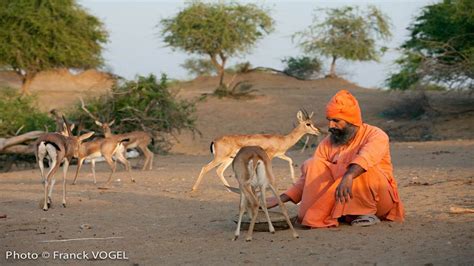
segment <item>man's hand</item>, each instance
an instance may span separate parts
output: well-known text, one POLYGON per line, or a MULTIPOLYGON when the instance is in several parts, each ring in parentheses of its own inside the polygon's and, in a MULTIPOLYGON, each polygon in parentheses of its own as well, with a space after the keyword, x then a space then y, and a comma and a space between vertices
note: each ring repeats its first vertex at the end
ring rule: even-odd
POLYGON ((345 175, 336 189, 336 201, 343 203, 350 201, 348 200, 353 198, 352 191, 353 178, 345 175))
MULTIPOLYGON (((275 197, 270 197, 266 199, 266 205, 268 209, 274 208, 274 207, 278 206, 278 199, 275 197)), ((290 198, 285 194, 281 194, 280 196, 280 200, 284 203, 290 200, 290 198)))
POLYGON ((351 164, 350 163, 349 168, 342 178, 340 182, 340 183, 336 189, 336 201, 338 201, 342 203, 348 202, 349 200, 353 198, 352 189, 353 179, 359 176, 365 172, 367 171, 360 166, 356 164, 351 164))

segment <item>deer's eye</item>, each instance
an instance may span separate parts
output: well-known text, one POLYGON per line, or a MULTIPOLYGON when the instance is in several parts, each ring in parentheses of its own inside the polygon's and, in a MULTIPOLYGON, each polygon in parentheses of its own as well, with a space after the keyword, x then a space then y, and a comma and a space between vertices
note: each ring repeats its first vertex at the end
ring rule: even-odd
POLYGON ((310 126, 312 124, 308 123, 307 122, 306 126, 310 126))

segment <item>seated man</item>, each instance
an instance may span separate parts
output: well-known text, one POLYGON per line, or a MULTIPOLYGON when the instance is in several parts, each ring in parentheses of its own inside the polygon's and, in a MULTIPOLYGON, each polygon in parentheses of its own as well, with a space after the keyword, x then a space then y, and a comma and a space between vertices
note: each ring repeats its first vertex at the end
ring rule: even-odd
MULTIPOLYGON (((389 145, 389 139, 386 133, 380 129, 362 122, 361 112, 357 101, 354 96, 345 90, 341 90, 331 99, 326 108, 326 114, 329 121, 329 129, 330 135, 321 141, 314 155, 303 164, 301 178, 279 198, 284 202, 291 201, 295 203, 300 203, 298 214, 298 220, 302 225, 313 228, 322 227, 338 226, 340 220, 344 219, 353 225, 366 226, 380 222, 379 218, 394 221, 404 221, 404 210, 398 194, 397 185, 393 176, 389 145)), ((276 197, 267 199, 267 206, 271 208, 277 205, 276 197)))

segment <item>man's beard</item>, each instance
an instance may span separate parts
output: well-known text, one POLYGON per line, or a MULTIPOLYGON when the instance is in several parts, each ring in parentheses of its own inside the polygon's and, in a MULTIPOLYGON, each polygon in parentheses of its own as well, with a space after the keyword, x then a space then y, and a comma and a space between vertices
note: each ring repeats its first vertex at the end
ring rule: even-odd
POLYGON ((343 129, 331 128, 328 130, 331 134, 330 135, 330 139, 333 144, 338 145, 344 145, 350 142, 354 136, 356 132, 356 126, 349 124, 347 124, 343 129))

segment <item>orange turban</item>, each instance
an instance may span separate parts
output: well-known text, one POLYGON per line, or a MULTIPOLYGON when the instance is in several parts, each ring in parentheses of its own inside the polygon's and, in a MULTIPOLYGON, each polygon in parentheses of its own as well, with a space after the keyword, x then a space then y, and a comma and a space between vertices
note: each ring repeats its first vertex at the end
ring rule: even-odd
POLYGON ((354 96, 350 92, 346 90, 340 90, 330 101, 326 107, 326 116, 329 118, 338 118, 357 126, 361 126, 362 122, 361 111, 358 102, 354 96))

